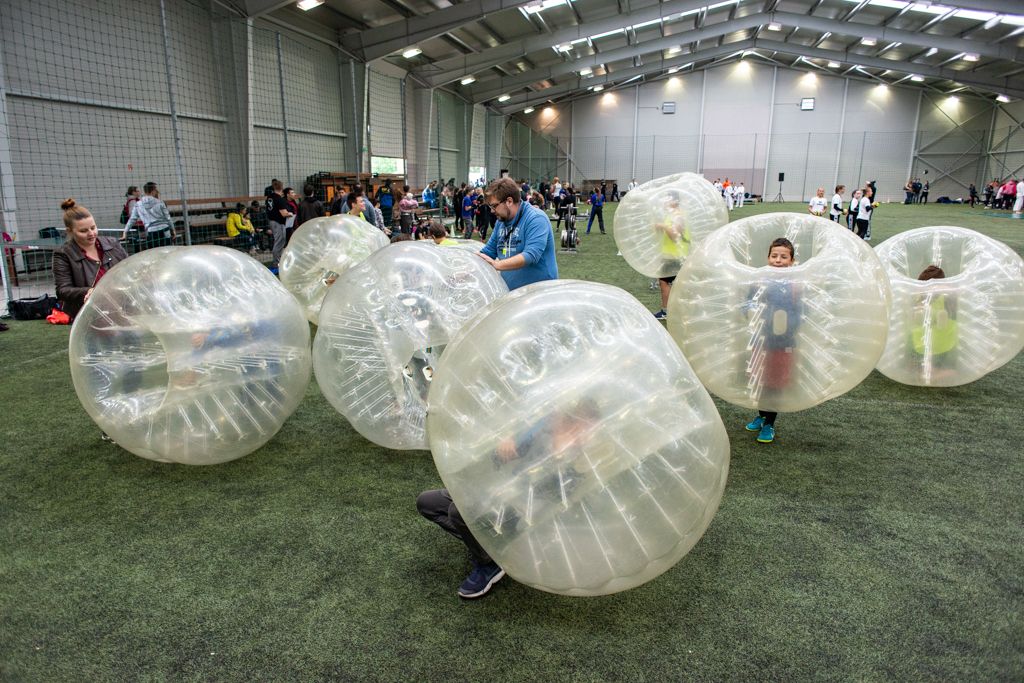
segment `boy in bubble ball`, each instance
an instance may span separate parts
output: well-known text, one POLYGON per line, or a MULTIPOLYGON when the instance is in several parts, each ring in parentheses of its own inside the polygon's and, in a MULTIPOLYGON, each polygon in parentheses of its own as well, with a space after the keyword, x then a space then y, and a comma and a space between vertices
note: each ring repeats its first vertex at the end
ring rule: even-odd
MULTIPOLYGON (((797 286, 789 280, 771 278, 754 286, 744 307, 753 330, 750 346, 754 349, 747 368, 750 383, 761 403, 766 403, 789 385, 795 356, 796 333, 801 317, 801 303, 797 286)), ((770 244, 768 255, 768 265, 774 268, 787 268, 795 264, 795 247, 789 239, 779 237, 770 244)), ((758 416, 746 425, 746 430, 758 433, 757 440, 760 444, 774 442, 777 412, 759 410, 758 416)))
MULTIPOLYGON (((555 513, 559 507, 566 509, 582 478, 573 465, 600 417, 596 404, 584 398, 571 408, 544 418, 531 427, 514 436, 502 439, 488 461, 481 461, 482 466, 491 471, 496 468, 502 470, 507 479, 507 484, 492 492, 495 500, 500 501, 504 492, 508 492, 510 497, 522 493, 525 486, 531 501, 530 518, 524 520, 517 509, 510 505, 500 504, 495 512, 475 521, 476 525, 484 528, 491 536, 510 538, 537 520, 555 513)), ((422 492, 417 499, 417 508, 420 514, 463 542, 470 552, 473 569, 458 589, 458 595, 468 600, 483 597, 505 575, 504 571, 488 554, 473 535, 446 488, 422 492)))

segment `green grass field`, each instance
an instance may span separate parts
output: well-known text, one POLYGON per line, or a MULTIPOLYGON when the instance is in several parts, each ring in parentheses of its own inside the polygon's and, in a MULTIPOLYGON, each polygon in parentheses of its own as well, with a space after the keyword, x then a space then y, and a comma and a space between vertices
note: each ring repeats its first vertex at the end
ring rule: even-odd
MULTIPOLYGON (((441 485, 428 452, 389 452, 365 441, 330 407, 313 381, 303 404, 267 447, 241 460, 207 469, 156 464, 104 442, 74 395, 67 360, 68 327, 12 321, 0 338, 3 362, 0 384, 0 681, 189 680, 608 681, 721 680, 1023 680, 1024 676, 1024 465, 1023 356, 967 387, 929 390, 898 385, 875 373, 851 393, 810 410, 781 416, 777 443, 759 446, 743 428, 749 412, 718 401, 732 444, 731 472, 719 512, 702 540, 676 567, 641 588, 602 598, 569 598, 543 593, 506 579, 482 601, 461 602, 454 591, 469 569, 462 546, 416 514, 416 493, 441 485)), ((965 207, 884 205, 875 213, 874 243, 904 229, 927 225, 960 225, 979 230, 1024 251, 1024 222, 984 216, 965 207)), ((586 236, 579 255, 559 255, 561 277, 601 281, 623 287, 655 311, 659 295, 616 254, 612 236, 586 236)), ((783 208, 767 204, 736 211, 733 218, 783 208)))

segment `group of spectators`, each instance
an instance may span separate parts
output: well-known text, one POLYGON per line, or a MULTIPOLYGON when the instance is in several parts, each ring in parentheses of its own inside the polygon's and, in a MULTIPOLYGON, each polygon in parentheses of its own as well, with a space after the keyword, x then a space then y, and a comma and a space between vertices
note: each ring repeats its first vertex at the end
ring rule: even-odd
POLYGON ((865 182, 862 188, 855 189, 849 202, 844 206, 845 185, 837 185, 830 201, 825 199, 825 189, 821 187, 817 188, 816 195, 812 197, 808 205, 808 213, 815 216, 824 217, 827 211, 830 220, 845 225, 859 237, 867 241, 871 240, 871 221, 875 209, 880 205, 875 201, 876 181, 865 182))
POLYGON ((904 204, 928 203, 929 187, 929 183, 927 179, 922 183, 921 178, 910 178, 904 186, 905 198, 904 204))
POLYGON ((735 208, 743 208, 746 195, 746 189, 742 180, 737 182, 733 182, 727 177, 723 180, 717 177, 713 184, 716 189, 722 196, 726 203, 727 207, 730 211, 735 208))
MULTIPOLYGON (((984 206, 991 209, 1011 211, 1016 214, 1020 214, 1024 208, 1024 178, 1015 178, 1009 177, 1004 180, 994 179, 984 186, 984 206)), ((970 204, 972 208, 979 199, 975 185, 971 184, 969 189, 970 197, 970 204)))

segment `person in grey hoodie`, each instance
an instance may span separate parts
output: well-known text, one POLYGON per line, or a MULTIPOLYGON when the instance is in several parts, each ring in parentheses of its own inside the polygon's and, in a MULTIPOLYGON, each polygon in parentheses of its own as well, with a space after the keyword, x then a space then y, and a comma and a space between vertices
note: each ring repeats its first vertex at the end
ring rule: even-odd
POLYGON ((151 181, 144 185, 144 196, 135 203, 126 225, 133 225, 135 220, 141 220, 145 227, 146 235, 145 249, 171 245, 175 236, 172 220, 167 207, 159 197, 159 191, 155 183, 151 181))

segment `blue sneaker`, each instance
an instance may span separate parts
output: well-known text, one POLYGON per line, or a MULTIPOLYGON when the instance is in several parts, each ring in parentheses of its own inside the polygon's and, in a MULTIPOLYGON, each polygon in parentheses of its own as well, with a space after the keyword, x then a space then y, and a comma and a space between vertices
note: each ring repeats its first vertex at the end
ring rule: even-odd
POLYGON ((756 440, 760 443, 770 443, 774 441, 775 435, 775 430, 773 426, 768 424, 764 424, 761 429, 756 440))
POLYGON ((665 309, 662 309, 654 314, 655 319, 662 320, 667 320, 667 313, 665 309))
POLYGON ((474 565, 474 569, 459 587, 458 594, 461 598, 470 599, 478 598, 486 595, 497 582, 505 576, 505 571, 493 561, 483 565, 474 565))
POLYGON ((764 424, 764 417, 759 415, 746 425, 745 430, 753 432, 760 431, 764 424))

